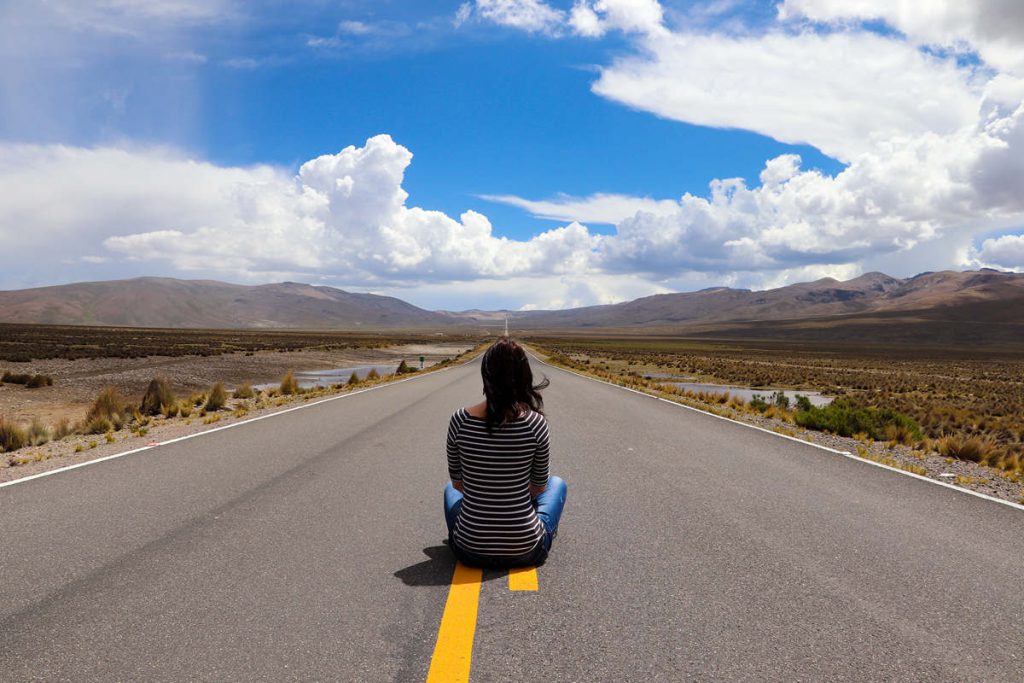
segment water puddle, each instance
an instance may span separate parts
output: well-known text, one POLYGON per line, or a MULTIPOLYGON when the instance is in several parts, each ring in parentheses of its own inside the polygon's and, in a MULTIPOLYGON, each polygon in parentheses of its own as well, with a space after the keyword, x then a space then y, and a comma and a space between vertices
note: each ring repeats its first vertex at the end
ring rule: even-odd
MULTIPOLYGON (((301 388, 328 387, 335 384, 346 384, 354 371, 360 379, 365 379, 368 373, 374 368, 380 376, 393 375, 399 365, 396 363, 385 365, 366 365, 343 368, 336 368, 316 370, 300 371, 295 371, 295 378, 301 388)), ((280 387, 280 381, 276 382, 253 385, 257 390, 280 387)))
POLYGON ((751 400, 755 394, 762 396, 766 400, 771 401, 771 395, 780 390, 790 399, 791 405, 795 405, 796 395, 807 396, 813 406, 825 406, 834 401, 832 397, 824 396, 818 392, 806 391, 783 390, 771 388, 755 388, 694 382, 669 382, 674 386, 680 389, 689 391, 726 394, 739 397, 746 401, 751 400))

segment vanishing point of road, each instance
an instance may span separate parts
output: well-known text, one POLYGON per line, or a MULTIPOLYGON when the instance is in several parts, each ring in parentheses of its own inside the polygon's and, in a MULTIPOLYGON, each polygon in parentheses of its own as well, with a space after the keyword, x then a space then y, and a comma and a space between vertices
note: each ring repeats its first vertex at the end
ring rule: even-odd
POLYGON ((549 561, 522 585, 502 571, 452 583, 455 566, 445 547, 441 494, 446 477, 443 443, 450 412, 480 399, 479 365, 473 363, 115 459, 0 488, 0 680, 21 681, 425 681, 469 675, 471 681, 898 680, 1024 680, 1024 512, 535 363, 553 381, 545 394, 552 435, 552 469, 570 484, 565 515, 549 561))

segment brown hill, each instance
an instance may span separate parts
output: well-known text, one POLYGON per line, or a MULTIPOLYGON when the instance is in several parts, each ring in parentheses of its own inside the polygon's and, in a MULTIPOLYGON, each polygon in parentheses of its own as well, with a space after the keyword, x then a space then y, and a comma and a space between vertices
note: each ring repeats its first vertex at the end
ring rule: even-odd
POLYGON ((82 283, 13 291, 0 292, 0 322, 190 328, 243 328, 368 329, 440 326, 449 322, 445 316, 421 309, 393 297, 347 292, 339 289, 292 283, 245 286, 213 281, 194 281, 165 278, 140 278, 128 280, 82 283))

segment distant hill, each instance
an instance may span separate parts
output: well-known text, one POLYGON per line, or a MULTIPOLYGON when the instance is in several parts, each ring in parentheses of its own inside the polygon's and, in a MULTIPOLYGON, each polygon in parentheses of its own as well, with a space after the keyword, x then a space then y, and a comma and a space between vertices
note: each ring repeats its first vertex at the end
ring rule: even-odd
POLYGON ((534 311, 511 314, 517 325, 532 328, 603 328, 683 326, 721 322, 754 322, 816 319, 899 312, 914 312, 931 317, 952 315, 957 319, 969 319, 981 304, 997 303, 996 309, 984 311, 983 319, 1020 322, 1020 306, 1024 304, 1024 274, 1006 273, 986 269, 981 271, 924 273, 911 278, 899 279, 880 273, 869 273, 845 282, 829 278, 763 291, 715 288, 694 292, 655 295, 617 304, 553 311, 534 311))
POLYGON ((617 304, 552 311, 426 311, 393 297, 348 292, 335 288, 292 283, 245 286, 212 281, 191 281, 161 278, 82 283, 0 293, 0 322, 191 328, 294 328, 313 329, 486 328, 492 331, 508 320, 520 332, 612 330, 672 335, 831 341, 879 341, 897 343, 1024 345, 1024 274, 985 270, 928 272, 904 280, 873 272, 845 282, 829 278, 763 291, 715 288, 695 292, 655 295, 617 304))
POLYGON ((424 310, 393 297, 347 292, 339 289, 291 283, 245 286, 214 281, 184 280, 145 277, 127 280, 81 283, 13 291, 0 292, 0 322, 187 328, 292 328, 315 329, 369 329, 441 326, 450 323, 447 316, 424 310))

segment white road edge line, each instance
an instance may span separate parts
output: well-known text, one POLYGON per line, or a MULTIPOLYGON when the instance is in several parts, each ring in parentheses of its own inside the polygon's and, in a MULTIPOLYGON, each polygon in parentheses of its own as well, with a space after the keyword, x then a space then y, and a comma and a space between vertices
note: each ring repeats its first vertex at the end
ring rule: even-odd
POLYGON ((160 442, 153 446, 143 446, 138 448, 35 474, 6 482, 0 483, 1 488, 64 472, 153 449, 166 445, 214 433, 310 407, 376 390, 382 389, 408 381, 418 379, 463 366, 476 360, 476 356, 462 363, 419 375, 389 382, 374 387, 370 387, 330 397, 256 417, 160 442))
POLYGON ((716 414, 627 387, 548 363, 534 355, 535 360, 547 366, 593 381, 605 384, 672 405, 736 424, 768 434, 822 450, 848 458, 858 462, 867 464, 936 485, 1024 511, 1024 505, 953 485, 945 482, 860 457, 848 451, 839 450, 776 432, 768 429, 716 414))

